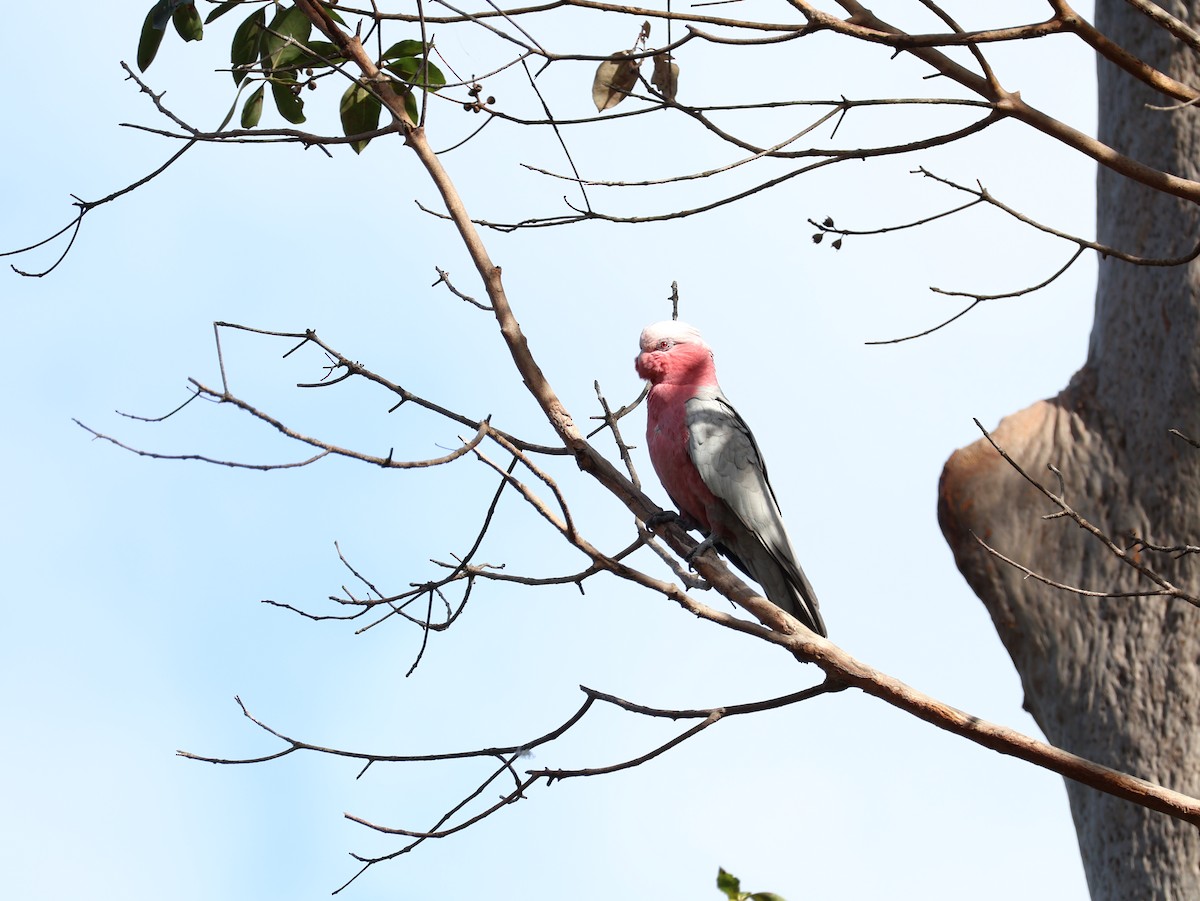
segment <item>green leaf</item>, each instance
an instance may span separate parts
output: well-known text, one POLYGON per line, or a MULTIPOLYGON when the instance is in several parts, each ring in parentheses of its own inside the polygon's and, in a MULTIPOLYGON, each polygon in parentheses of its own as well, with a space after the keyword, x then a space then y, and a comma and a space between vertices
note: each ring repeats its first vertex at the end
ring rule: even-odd
POLYGON ((293 124, 300 124, 305 122, 304 103, 299 91, 295 90, 296 84, 295 79, 284 77, 277 77, 269 80, 273 99, 277 110, 284 119, 293 124))
POLYGON ((300 53, 294 63, 298 68, 319 68, 342 64, 346 61, 339 48, 334 43, 323 41, 307 41, 304 49, 294 48, 300 53))
POLYGON ((382 59, 396 59, 404 57, 413 57, 425 55, 425 46, 421 41, 415 40, 405 40, 397 43, 388 48, 382 55, 382 59))
POLYGON ((273 69, 282 66, 281 53, 289 44, 288 38, 292 38, 301 43, 306 43, 311 33, 312 23, 302 11, 295 7, 290 7, 277 13, 271 22, 263 39, 262 56, 264 66, 273 69))
MULTIPOLYGON (((361 85, 354 82, 341 97, 339 109, 344 136, 351 136, 375 130, 379 127, 381 104, 376 96, 361 85)), ((369 144, 369 139, 352 142, 350 146, 356 153, 360 153, 369 144)))
POLYGON ((749 896, 749 901, 786 901, 782 897, 775 893, 771 892, 757 892, 749 896))
POLYGON ((409 117, 414 124, 419 123, 419 111, 417 105, 415 96, 412 91, 404 91, 404 101, 405 109, 409 117))
POLYGON ((214 21, 221 16, 242 4, 239 0, 227 0, 227 2, 222 3, 210 13, 204 20, 204 24, 208 24, 214 21))
POLYGON ((294 73, 301 67, 299 62, 301 58, 305 56, 304 50, 297 44, 286 44, 276 51, 271 57, 270 68, 272 72, 278 73, 286 70, 294 73))
POLYGON ((160 0, 152 6, 147 15, 141 31, 137 52, 137 63, 140 71, 145 72, 154 59, 160 47, 165 31, 155 27, 155 19, 160 10, 165 8, 165 0, 160 0))
POLYGON ((426 87, 427 90, 436 91, 447 84, 445 76, 439 68, 431 62, 427 61, 425 71, 425 84, 422 86, 418 80, 419 86, 426 87))
POLYGON ((300 124, 306 121, 303 110, 304 106, 303 100, 292 89, 295 84, 294 79, 277 78, 271 80, 271 88, 276 107, 280 114, 289 122, 293 124, 300 124))
POLYGON ((155 9, 155 14, 153 22, 153 27, 160 31, 165 31, 167 25, 176 9, 186 5, 192 5, 195 0, 160 0, 155 9))
POLYGON ((265 85, 260 85, 250 96, 243 107, 241 115, 241 127, 246 128, 254 128, 259 123, 263 109, 265 85))
POLYGON ((332 2, 326 2, 326 0, 322 0, 321 4, 325 9, 326 12, 333 21, 344 26, 346 24, 343 18, 339 15, 332 2))
POLYGON ((186 42, 203 40, 203 23, 194 3, 188 3, 176 8, 172 15, 173 24, 180 37, 186 42))
POLYGON ((391 72, 404 81, 409 82, 415 77, 419 67, 419 59, 412 57, 403 57, 392 62, 384 67, 391 72))
POLYGON ((725 894, 732 901, 739 901, 744 897, 740 890, 740 880, 720 867, 716 882, 717 888, 725 894))
POLYGON ((230 58, 235 84, 240 84, 247 74, 246 68, 253 65, 259 59, 259 50, 266 19, 265 8, 260 8, 240 24, 233 37, 230 58))
POLYGON ((433 91, 437 90, 446 84, 445 76, 435 65, 420 58, 403 57, 384 67, 406 83, 433 91))

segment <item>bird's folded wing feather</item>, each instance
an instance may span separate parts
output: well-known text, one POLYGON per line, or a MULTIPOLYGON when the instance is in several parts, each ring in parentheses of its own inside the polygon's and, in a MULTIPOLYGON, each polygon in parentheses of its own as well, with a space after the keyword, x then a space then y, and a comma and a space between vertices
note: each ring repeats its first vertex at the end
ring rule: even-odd
POLYGON ((689 436, 689 455, 709 490, 727 503, 744 523, 751 525, 766 519, 778 519, 778 506, 768 482, 761 454, 750 430, 739 414, 717 389, 712 389, 709 397, 705 392, 688 400, 686 406, 686 420, 689 436))
POLYGON ((791 574, 795 583, 807 586, 807 580, 795 559, 759 449, 748 426, 718 389, 710 389, 687 401, 686 418, 689 434, 689 454, 707 488, 727 505, 745 529, 758 538, 780 565, 791 574))

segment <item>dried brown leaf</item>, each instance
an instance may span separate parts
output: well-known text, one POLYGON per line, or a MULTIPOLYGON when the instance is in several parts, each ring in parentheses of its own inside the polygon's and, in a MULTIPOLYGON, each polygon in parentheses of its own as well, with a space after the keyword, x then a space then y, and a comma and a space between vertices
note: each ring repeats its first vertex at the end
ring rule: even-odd
POLYGON ((674 102, 678 86, 679 66, 671 60, 670 56, 665 52, 660 52, 653 57, 653 63, 654 67, 652 83, 669 102, 674 102))
POLYGON ((592 96, 598 111, 609 109, 621 102, 636 83, 641 60, 628 59, 628 51, 619 51, 610 58, 601 63, 597 69, 592 88, 592 96))

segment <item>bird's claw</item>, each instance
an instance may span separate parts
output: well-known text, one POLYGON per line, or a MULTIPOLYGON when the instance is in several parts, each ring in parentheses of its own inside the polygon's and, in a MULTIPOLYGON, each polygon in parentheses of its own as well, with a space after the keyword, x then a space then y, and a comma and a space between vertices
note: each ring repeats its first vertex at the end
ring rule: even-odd
POLYGON ((714 544, 714 539, 710 536, 702 541, 683 558, 691 566, 695 558, 712 548, 714 544))
POLYGON ((645 519, 644 524, 647 530, 653 530, 662 525, 672 522, 680 521, 681 517, 677 512, 664 509, 650 515, 645 519))

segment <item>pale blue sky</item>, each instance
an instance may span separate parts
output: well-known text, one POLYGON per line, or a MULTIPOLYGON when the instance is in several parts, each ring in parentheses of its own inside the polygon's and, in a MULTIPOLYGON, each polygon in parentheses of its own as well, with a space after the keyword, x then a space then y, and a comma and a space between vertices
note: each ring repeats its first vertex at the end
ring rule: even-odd
MULTIPOLYGON (((354 154, 285 147, 198 147, 155 183, 90 215, 70 257, 47 279, 0 279, 9 336, 0 546, 10 585, 0 652, 4 712, 0 895, 11 898, 321 899, 355 871, 348 854, 396 847, 342 818, 345 811, 394 826, 424 828, 473 783, 478 767, 435 764, 390 771, 307 755, 257 767, 219 768, 175 758, 175 748, 234 757, 278 749, 239 715, 233 695, 275 728, 318 743, 393 753, 424 753, 523 741, 554 727, 581 703, 580 683, 651 705, 693 707, 757 700, 817 682, 817 670, 612 581, 528 593, 483 585, 456 627, 432 639, 420 670, 405 679, 420 635, 393 623, 354 637, 351 626, 312 623, 258 602, 267 597, 316 609, 347 580, 332 542, 382 585, 396 591, 470 544, 495 481, 470 459, 433 472, 386 472, 337 460, 272 474, 144 459, 88 438, 71 418, 145 448, 270 463, 307 455, 230 409, 198 404, 162 426, 139 424, 112 412, 160 415, 184 399, 187 376, 217 384, 211 323, 220 318, 278 330, 316 329, 343 352, 416 392, 539 441, 549 434, 499 346, 492 319, 430 286, 440 265, 464 292, 483 294, 450 227, 416 210, 436 195, 398 138, 354 154)), ((1038 734, 1021 707, 1021 688, 983 609, 957 573, 934 520, 936 481, 944 458, 1001 417, 1061 388, 1084 357, 1096 268, 1090 259, 1041 294, 989 305, 936 336, 894 347, 863 345, 928 327, 957 307, 926 286, 999 292, 1044 279, 1071 251, 979 209, 926 230, 815 248, 805 218, 830 216, 851 229, 893 224, 961 202, 952 192, 907 173, 918 165, 968 183, 978 178, 1001 199, 1063 230, 1092 234, 1094 168, 1042 138, 1007 124, 955 147, 898 159, 830 167, 756 199, 681 223, 636 227, 599 224, 486 237, 534 352, 577 420, 595 414, 594 379, 616 404, 640 390, 632 363, 641 326, 669 315, 669 283, 679 281, 685 315, 714 345, 724 388, 756 431, 788 522, 835 641, 862 659, 974 714, 1038 734)), ((968 744, 851 691, 764 716, 727 722, 633 773, 543 787, 483 825, 375 869, 347 891, 348 898, 711 899, 718 865, 790 899, 1086 897, 1064 789, 1058 777, 968 744)), ((94 199, 144 175, 178 146, 117 123, 165 124, 117 66, 133 58, 142 6, 56 3, 54 18, 17 13, 3 97, 8 125, 0 247, 36 241, 68 221, 70 193, 94 199)), ((305 432, 396 456, 435 457, 462 432, 357 385, 305 393, 291 386, 320 377, 316 354, 280 359, 288 342, 241 337, 224 345, 232 388, 305 432)), ((947 91, 912 61, 822 37, 758 51, 691 44, 681 54, 681 101, 714 103, 736 97, 910 96, 947 91)), ((518 168, 520 162, 567 170, 553 135, 496 124, 444 160, 475 215, 499 220, 560 211, 564 186, 518 168)), ((680 117, 649 116, 567 132, 582 172, 600 179, 659 177, 737 160, 680 117)), ((992 51, 1005 86, 1086 131, 1094 128, 1093 62, 1067 37, 992 51)), ((169 39, 147 78, 178 115, 213 127, 233 98, 221 66, 234 15, 197 47, 169 39)), ((599 710, 572 737, 537 754, 530 766, 596 766, 644 751, 675 728, 599 710)), ((480 559, 539 575, 568 572, 580 563, 509 496, 480 559)), ((538 33, 557 49, 602 54, 630 44, 638 22, 561 16, 538 33)), ((557 466, 580 520, 605 548, 629 541, 629 517, 565 463, 557 466)), ((656 211, 704 201, 756 175, 752 166, 721 183, 592 197, 609 210, 656 211)), ((903 110, 849 117, 835 140, 844 147, 922 132, 937 115, 903 110)), ((542 77, 548 103, 563 118, 590 114, 590 64, 560 64, 542 77)), ((438 44, 462 75, 488 70, 496 49, 449 33, 438 44)), ((535 112, 523 74, 488 81, 500 108, 535 112)), ((442 103, 429 122, 438 148, 480 119, 442 103)), ((748 124, 757 140, 778 140, 811 120, 802 114, 748 124)), ((331 128, 335 89, 309 93, 313 128, 331 128)), ((1043 17, 1043 3, 1011 3, 1013 22, 1043 17)), ((655 498, 666 501, 640 448, 635 459, 655 498)), ((877 3, 876 12, 899 20, 913 4, 877 3)), ((17 261, 28 269, 53 259, 49 251, 17 261)))

